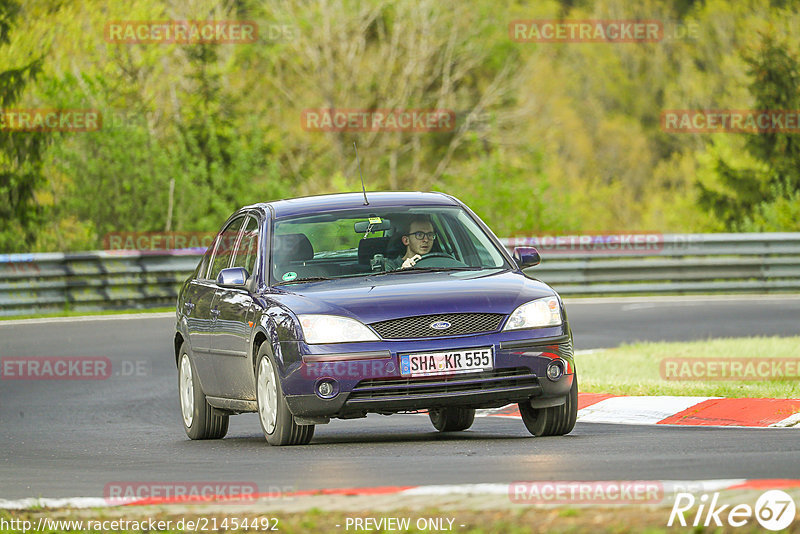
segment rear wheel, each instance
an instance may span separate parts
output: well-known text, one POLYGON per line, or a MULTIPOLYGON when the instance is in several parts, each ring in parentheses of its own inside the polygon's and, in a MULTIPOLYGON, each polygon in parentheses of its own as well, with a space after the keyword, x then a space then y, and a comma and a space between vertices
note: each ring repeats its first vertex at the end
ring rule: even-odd
POLYGON ((440 432, 461 431, 468 429, 473 424, 475 415, 475 409, 452 407, 447 408, 429 410, 429 417, 434 427, 440 432))
POLYGON ((529 402, 519 403, 519 409, 524 423, 529 432, 537 437, 546 436, 564 435, 572 431, 576 423, 578 402, 577 401, 577 376, 575 376, 565 403, 559 406, 535 409, 531 407, 529 402))
POLYGON ((188 437, 193 440, 202 439, 220 439, 226 435, 229 424, 229 416, 221 412, 209 405, 197 379, 195 369, 190 357, 188 345, 184 341, 180 350, 178 385, 181 411, 184 428, 188 437))
POLYGON ((293 445, 300 445, 309 443, 313 437, 315 425, 297 425, 284 398, 275 363, 267 342, 261 345, 259 350, 256 368, 256 388, 259 417, 262 429, 269 444, 274 446, 293 445))

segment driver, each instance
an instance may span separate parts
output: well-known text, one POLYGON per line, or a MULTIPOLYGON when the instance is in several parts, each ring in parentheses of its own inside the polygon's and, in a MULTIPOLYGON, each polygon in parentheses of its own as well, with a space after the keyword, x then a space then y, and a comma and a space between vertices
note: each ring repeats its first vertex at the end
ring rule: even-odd
POLYGON ((429 217, 420 215, 413 218, 408 225, 408 229, 401 237, 402 242, 406 247, 406 251, 404 255, 392 260, 391 258, 387 262, 387 269, 404 269, 412 267, 426 254, 430 253, 436 237, 432 222, 429 217))

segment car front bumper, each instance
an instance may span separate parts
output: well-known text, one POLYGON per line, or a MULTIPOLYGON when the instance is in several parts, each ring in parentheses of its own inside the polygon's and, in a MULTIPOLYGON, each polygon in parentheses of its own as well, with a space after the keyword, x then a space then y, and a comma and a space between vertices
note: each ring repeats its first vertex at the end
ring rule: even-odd
POLYGON ((319 355, 323 361, 301 362, 284 377, 283 386, 289 410, 296 416, 311 418, 316 417, 347 418, 362 417, 369 413, 393 413, 454 406, 469 408, 493 408, 534 399, 553 399, 551 405, 557 405, 560 399, 566 399, 574 380, 575 372, 571 335, 561 335, 552 337, 498 341, 483 335, 424 344, 424 348, 395 343, 388 351, 363 352, 364 358, 359 360, 359 353, 319 355), (421 350, 446 350, 456 347, 484 347, 492 345, 494 356, 494 369, 467 373, 422 377, 403 377, 399 369, 399 353, 421 350), (555 359, 562 359, 566 365, 566 373, 554 382, 546 377, 546 367, 555 359), (332 381, 336 386, 336 395, 327 400, 316 393, 316 385, 322 380, 332 381))

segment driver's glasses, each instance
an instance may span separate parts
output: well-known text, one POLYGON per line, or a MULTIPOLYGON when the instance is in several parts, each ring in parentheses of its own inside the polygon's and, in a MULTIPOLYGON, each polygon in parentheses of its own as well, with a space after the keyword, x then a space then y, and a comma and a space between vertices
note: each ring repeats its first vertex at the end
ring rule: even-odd
POLYGON ((408 234, 408 235, 413 236, 418 240, 424 240, 422 239, 427 238, 431 241, 435 240, 437 236, 435 232, 426 232, 419 231, 408 234))

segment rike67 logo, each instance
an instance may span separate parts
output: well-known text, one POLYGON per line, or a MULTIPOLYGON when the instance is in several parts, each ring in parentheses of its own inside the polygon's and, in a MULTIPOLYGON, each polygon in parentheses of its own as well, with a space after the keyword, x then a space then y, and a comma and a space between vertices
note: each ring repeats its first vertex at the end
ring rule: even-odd
POLYGON ((791 496, 782 490, 768 490, 757 499, 754 508, 747 504, 739 504, 735 505, 719 503, 720 492, 715 492, 710 498, 708 494, 702 494, 697 500, 692 493, 677 493, 667 524, 668 528, 674 525, 685 526, 722 527, 726 524, 731 527, 743 527, 755 519, 762 528, 772 531, 784 530, 794 521, 796 510, 795 503, 791 496))

